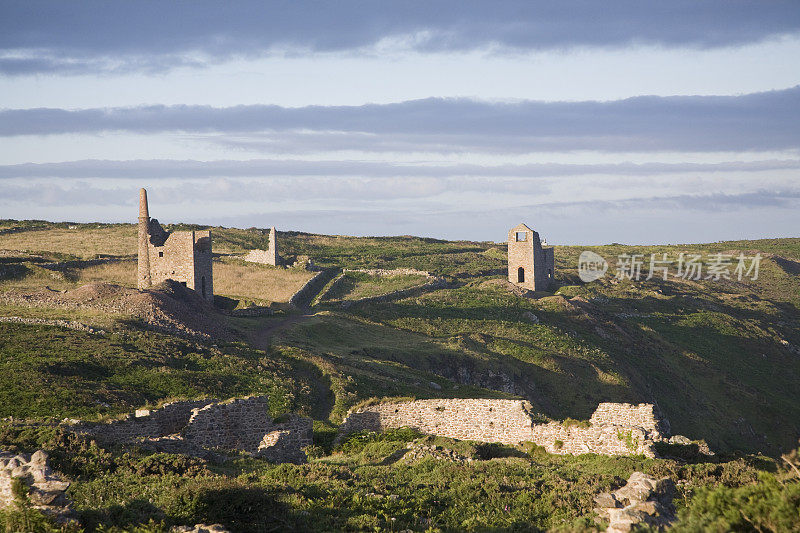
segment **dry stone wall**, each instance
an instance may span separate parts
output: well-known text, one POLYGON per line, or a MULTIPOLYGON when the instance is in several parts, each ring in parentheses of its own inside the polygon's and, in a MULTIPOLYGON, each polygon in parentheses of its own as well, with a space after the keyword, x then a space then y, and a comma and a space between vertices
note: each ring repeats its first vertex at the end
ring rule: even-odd
POLYGON ((567 426, 558 422, 536 423, 532 417, 530 403, 520 400, 469 399, 436 399, 371 405, 349 413, 339 430, 337 440, 341 441, 350 433, 363 430, 378 431, 392 428, 411 427, 423 433, 459 439, 508 444, 530 441, 546 448, 549 453, 574 454, 593 453, 611 455, 639 455, 654 456, 653 442, 667 436, 647 428, 664 427, 650 403, 633 406, 626 404, 602 404, 595 424, 567 426), (621 419, 614 418, 614 413, 622 413, 621 419), (650 419, 645 415, 650 410, 650 419))
POLYGON ((134 442, 168 452, 203 455, 205 450, 216 449, 237 450, 257 455, 276 462, 302 462, 306 460, 302 448, 312 444, 312 423, 310 419, 290 414, 286 421, 276 422, 269 416, 268 399, 265 395, 222 402, 208 400, 176 402, 155 410, 140 410, 124 419, 104 424, 79 423, 71 428, 77 432, 91 435, 100 441, 111 443, 127 443, 134 442))

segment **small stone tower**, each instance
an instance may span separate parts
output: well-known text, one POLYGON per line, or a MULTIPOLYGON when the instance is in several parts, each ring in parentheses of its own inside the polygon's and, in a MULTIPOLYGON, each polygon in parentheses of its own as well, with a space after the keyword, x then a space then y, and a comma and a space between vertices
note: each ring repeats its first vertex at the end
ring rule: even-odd
POLYGON ((516 285, 531 290, 547 290, 550 286, 554 279, 554 248, 543 248, 538 233, 524 224, 520 224, 509 231, 508 238, 508 281, 516 285))
POLYGON ((167 279, 176 281, 196 291, 205 299, 213 303, 213 280, 211 238, 210 230, 200 231, 186 231, 166 232, 156 219, 150 219, 146 189, 140 189, 138 229, 138 266, 137 285, 139 289, 147 289, 167 279))

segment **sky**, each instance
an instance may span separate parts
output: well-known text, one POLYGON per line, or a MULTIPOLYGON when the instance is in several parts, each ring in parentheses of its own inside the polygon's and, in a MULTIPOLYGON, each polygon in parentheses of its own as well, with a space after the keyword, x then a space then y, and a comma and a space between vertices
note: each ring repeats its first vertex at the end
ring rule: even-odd
POLYGON ((557 1, 251 1, 0 1, 0 218, 126 222, 136 221, 139 187, 147 187, 151 215, 165 223, 182 222, 354 235, 416 235, 450 239, 504 241, 508 229, 523 221, 553 244, 676 243, 800 236, 800 2, 790 0, 557 1))

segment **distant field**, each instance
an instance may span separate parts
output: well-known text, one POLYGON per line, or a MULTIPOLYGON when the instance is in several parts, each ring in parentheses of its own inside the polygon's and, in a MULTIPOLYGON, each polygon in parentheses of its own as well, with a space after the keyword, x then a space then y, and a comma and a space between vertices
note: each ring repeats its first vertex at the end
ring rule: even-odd
POLYGON ((68 225, 60 224, 45 228, 32 228, 17 232, 7 233, 0 233, 0 249, 24 251, 34 253, 46 252, 60 254, 78 259, 94 259, 101 255, 124 256, 135 255, 137 250, 136 235, 136 227, 131 224, 105 225, 74 225, 75 229, 69 229, 68 225))
POLYGON ((237 259, 225 258, 214 262, 214 292, 218 295, 241 299, 257 300, 271 302, 288 302, 289 298, 316 274, 307 270, 276 267, 245 262, 237 259))

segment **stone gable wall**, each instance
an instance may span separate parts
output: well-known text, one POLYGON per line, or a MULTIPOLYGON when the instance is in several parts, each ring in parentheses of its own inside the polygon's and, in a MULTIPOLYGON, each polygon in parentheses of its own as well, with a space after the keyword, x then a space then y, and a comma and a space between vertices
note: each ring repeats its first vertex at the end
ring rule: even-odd
POLYGON ((464 440, 508 444, 530 441, 546 448, 549 453, 564 454, 593 453, 611 455, 639 455, 653 456, 652 443, 664 437, 631 422, 642 423, 650 427, 658 427, 655 411, 650 407, 651 418, 646 418, 649 403, 632 406, 625 404, 605 404, 598 417, 598 423, 591 423, 587 428, 580 425, 565 426, 558 422, 535 423, 530 415, 530 403, 520 400, 468 399, 439 399, 381 404, 363 407, 348 415, 339 430, 337 441, 343 440, 349 433, 366 430, 377 431, 394 428, 410 427, 424 433, 464 440), (615 412, 623 413, 619 419, 614 417, 615 412), (610 406, 624 406, 616 410, 610 406))

